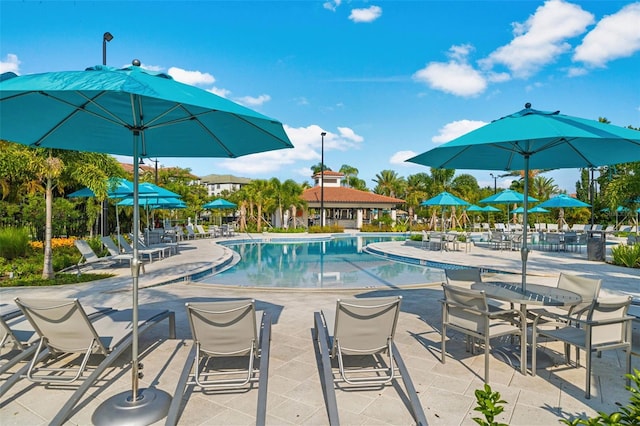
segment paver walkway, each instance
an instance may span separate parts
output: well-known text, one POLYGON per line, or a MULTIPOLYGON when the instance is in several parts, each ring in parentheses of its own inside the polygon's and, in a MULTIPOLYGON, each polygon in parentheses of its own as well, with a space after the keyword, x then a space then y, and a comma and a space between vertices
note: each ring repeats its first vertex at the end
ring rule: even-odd
MULTIPOLYGON (((483 356, 466 353, 463 337, 452 335, 447 347, 449 359, 445 365, 440 363, 440 283, 426 283, 420 288, 394 289, 269 290, 224 287, 187 282, 157 285, 187 275, 208 270, 229 259, 233 252, 208 239, 183 242, 180 254, 146 266, 146 274, 140 278, 140 305, 173 309, 177 318, 177 340, 167 340, 165 328, 160 326, 140 340, 144 375, 141 387, 155 386, 172 394, 192 343, 183 303, 190 301, 245 297, 255 298, 259 309, 270 309, 274 320, 266 422, 271 425, 302 424, 328 424, 311 333, 314 311, 334 307, 337 297, 399 294, 403 296, 402 310, 397 329, 397 344, 404 358, 430 424, 472 425, 476 415, 474 391, 482 386, 483 356)), ((624 388, 621 352, 608 351, 600 358, 594 358, 591 400, 584 399, 585 370, 561 365, 540 369, 536 377, 522 375, 506 363, 491 358, 492 385, 508 403, 499 421, 514 425, 558 425, 558 419, 582 415, 592 416, 599 410, 610 412, 616 409, 614 401, 627 403, 629 394, 624 388)), ((603 291, 614 293, 623 292, 640 296, 640 271, 584 260, 585 254, 560 254, 533 252, 528 259, 532 281, 552 284, 560 271, 604 278, 603 291)), ((346 425, 413 424, 413 419, 398 388, 388 387, 363 391, 336 391, 341 422, 346 425)), ((238 425, 255 423, 256 391, 213 393, 196 390, 188 396, 180 421, 183 425, 238 425)), ((38 386, 23 380, 0 400, 0 422, 2 426, 48 424, 70 393, 69 389, 38 386)), ((14 297, 25 295, 47 297, 78 297, 85 304, 129 308, 131 303, 129 270, 115 269, 120 276, 87 284, 50 288, 8 288, 0 290, 0 303, 10 303, 14 297)), ((520 257, 518 252, 500 252, 473 246, 470 252, 431 252, 399 242, 375 244, 377 249, 395 255, 519 272, 520 257)), ((107 398, 131 387, 127 352, 81 402, 68 424, 90 425, 92 412, 107 398)), ((640 369, 640 358, 634 357, 632 366, 640 369)), ((559 353, 549 350, 555 360, 561 360, 559 353)))

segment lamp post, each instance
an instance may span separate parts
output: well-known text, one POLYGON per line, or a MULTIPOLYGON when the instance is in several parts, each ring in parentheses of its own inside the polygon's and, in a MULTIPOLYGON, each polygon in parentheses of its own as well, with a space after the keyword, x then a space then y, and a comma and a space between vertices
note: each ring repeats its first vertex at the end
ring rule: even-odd
POLYGON ((324 137, 326 136, 326 132, 321 132, 321 172, 320 170, 321 176, 321 205, 320 214, 321 228, 324 228, 324 171, 324 137))
POLYGON ((498 193, 497 192, 497 180, 498 176, 496 176, 492 173, 490 173, 490 176, 493 178, 494 182, 494 194, 498 193))
POLYGON ((105 32, 103 35, 103 49, 102 47, 103 59, 102 64, 106 66, 106 50, 107 42, 109 42, 113 39, 113 35, 109 32, 105 32))
MULTIPOLYGON (((101 232, 101 236, 109 236, 108 227, 108 203, 106 199, 102 203, 102 209, 101 232)), ((102 56, 102 64, 106 66, 106 47, 107 43, 113 39, 113 35, 109 32, 105 32, 103 35, 102 56)))

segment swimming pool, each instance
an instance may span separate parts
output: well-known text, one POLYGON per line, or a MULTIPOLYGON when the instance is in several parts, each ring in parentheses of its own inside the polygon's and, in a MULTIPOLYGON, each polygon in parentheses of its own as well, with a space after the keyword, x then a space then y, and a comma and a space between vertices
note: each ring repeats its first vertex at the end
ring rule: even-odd
POLYGON ((237 252, 242 259, 234 266, 223 272, 205 277, 197 282, 203 283, 253 287, 290 288, 363 288, 382 287, 391 288, 436 282, 441 282, 445 277, 442 269, 396 262, 363 252, 363 248, 369 243, 403 239, 406 237, 357 236, 349 237, 337 237, 318 241, 291 239, 274 240, 270 242, 261 242, 223 243, 228 247, 237 252))

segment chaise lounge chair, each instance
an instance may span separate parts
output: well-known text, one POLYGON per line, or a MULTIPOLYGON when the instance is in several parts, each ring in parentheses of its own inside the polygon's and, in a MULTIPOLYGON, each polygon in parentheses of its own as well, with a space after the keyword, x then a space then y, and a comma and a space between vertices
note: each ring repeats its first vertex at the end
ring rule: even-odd
MULTIPOLYGON (((150 263, 154 262, 153 261, 153 256, 156 255, 158 256, 158 261, 162 257, 164 250, 159 248, 160 249, 145 249, 139 248, 138 253, 140 257, 144 256, 148 257, 150 263)), ((133 248, 123 236, 120 235, 118 236, 120 244, 123 249, 125 253, 133 255, 133 248)))
POLYGON ((79 274, 81 266, 88 265, 93 267, 93 266, 98 264, 109 265, 113 264, 114 260, 112 256, 99 257, 93 250, 86 240, 75 240, 74 244, 81 254, 81 259, 77 262, 76 267, 79 274))
MULTIPOLYGON (((133 342, 132 329, 132 310, 108 310, 89 317, 77 299, 38 299, 16 298, 15 301, 37 333, 37 347, 30 362, 12 374, 0 387, 0 396, 4 395, 19 379, 26 378, 34 383, 68 385, 82 379, 82 383, 51 422, 51 424, 62 424, 70 414, 74 407, 87 390, 96 382, 101 375, 124 351, 128 350, 133 342), (79 366, 72 363, 66 363, 58 368, 51 368, 52 364, 69 356, 81 358, 79 366), (92 354, 103 356, 103 360, 89 373, 88 361, 92 354)), ((175 338, 175 314, 167 310, 150 310, 140 309, 138 317, 138 332, 142 334, 165 319, 169 319, 169 338, 175 338)))
POLYGON ((177 425, 180 408, 187 385, 196 385, 206 390, 223 390, 245 388, 250 388, 258 381, 258 399, 256 421, 256 425, 264 425, 266 418, 266 406, 271 323, 270 315, 265 312, 256 320, 255 300, 242 300, 192 303, 187 303, 186 307, 194 344, 177 385, 165 425, 177 425), (243 357, 248 359, 247 369, 231 370, 225 367, 225 360, 231 357, 243 357), (256 359, 259 359, 259 369, 254 364, 256 359), (213 365, 216 359, 220 362, 218 367, 213 365))
MULTIPOLYGON (((130 266, 133 257, 132 253, 121 253, 119 249, 115 244, 111 237, 107 236, 101 236, 100 239, 103 245, 106 247, 110 254, 110 259, 119 261, 123 260, 127 260, 130 266)), ((144 264, 142 269, 144 273, 144 264)))
POLYGON ((330 424, 335 425, 339 424, 339 420, 335 392, 335 384, 344 383, 353 387, 362 387, 383 386, 401 378, 404 383, 412 412, 418 426, 427 424, 425 415, 408 372, 394 342, 395 331, 400 309, 401 297, 382 297, 365 299, 338 299, 335 312, 314 312, 314 337, 320 357, 324 393, 330 424), (375 364, 372 368, 346 368, 345 357, 372 356, 375 364), (331 360, 337 361, 338 373, 334 372, 331 360), (389 357, 385 362, 381 357, 382 353, 389 357))

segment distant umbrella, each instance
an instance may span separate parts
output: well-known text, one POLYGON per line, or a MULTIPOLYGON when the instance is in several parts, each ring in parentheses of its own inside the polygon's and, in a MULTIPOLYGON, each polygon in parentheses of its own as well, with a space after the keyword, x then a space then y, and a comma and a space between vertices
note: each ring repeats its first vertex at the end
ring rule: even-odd
MULTIPOLYGON (((439 194, 429 199, 422 202, 421 205, 426 206, 466 206, 470 204, 466 201, 446 191, 444 191, 439 194)), ((442 230, 445 231, 444 212, 444 207, 442 210, 442 230)))
POLYGON ((547 200, 543 202, 538 205, 539 207, 548 208, 571 208, 586 207, 590 207, 590 204, 581 201, 575 198, 569 196, 565 194, 561 194, 547 200))
POLYGON ((205 209, 232 209, 237 207, 237 205, 236 204, 221 198, 218 198, 218 199, 211 201, 201 206, 205 209))

